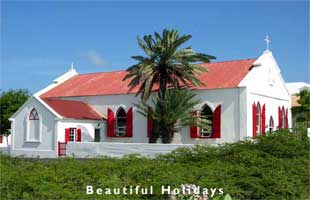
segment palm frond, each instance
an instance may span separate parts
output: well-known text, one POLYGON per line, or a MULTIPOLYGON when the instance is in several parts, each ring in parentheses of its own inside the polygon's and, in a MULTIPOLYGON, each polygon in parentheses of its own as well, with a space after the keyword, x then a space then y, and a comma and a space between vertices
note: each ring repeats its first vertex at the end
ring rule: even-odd
POLYGON ((134 60, 138 61, 138 63, 128 68, 127 73, 123 80, 127 80, 130 79, 129 85, 129 91, 139 86, 138 94, 141 94, 141 98, 144 100, 148 99, 155 84, 161 85, 159 90, 164 90, 172 85, 179 87, 182 85, 188 87, 192 85, 196 86, 203 85, 197 77, 200 73, 208 71, 195 63, 202 62, 210 62, 211 59, 215 59, 215 57, 207 54, 193 52, 195 51, 190 47, 181 48, 183 44, 191 39, 192 35, 179 35, 178 31, 174 29, 170 30, 164 29, 161 35, 156 32, 152 35, 145 35, 143 38, 137 37, 138 44, 145 53, 145 56, 131 56, 134 60), (164 83, 166 84, 159 84, 164 83))
POLYGON ((174 88, 169 90, 165 94, 165 100, 159 99, 159 95, 155 95, 152 100, 152 105, 148 105, 145 101, 143 101, 136 105, 139 113, 146 117, 150 117, 155 121, 159 122, 160 126, 164 126, 172 129, 176 127, 176 125, 183 126, 187 126, 198 125, 202 127, 206 127, 207 121, 196 116, 192 116, 194 111, 195 113, 194 106, 200 103, 200 100, 195 98, 197 96, 191 91, 186 89, 182 90, 176 89, 178 88, 174 88))

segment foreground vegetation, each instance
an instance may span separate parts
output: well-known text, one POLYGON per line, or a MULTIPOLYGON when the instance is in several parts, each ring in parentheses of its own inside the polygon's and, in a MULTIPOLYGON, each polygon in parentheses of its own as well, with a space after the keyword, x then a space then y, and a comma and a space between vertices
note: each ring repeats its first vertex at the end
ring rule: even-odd
POLYGON ((159 156, 155 159, 140 158, 136 156, 129 156, 122 159, 102 158, 98 159, 80 160, 70 158, 53 160, 10 158, 1 154, 1 181, 0 185, 1 193, 0 199, 92 199, 96 198, 105 199, 167 199, 167 196, 163 196, 158 192, 153 195, 115 196, 86 195, 85 189, 87 184, 103 188, 107 187, 111 188, 138 185, 145 187, 152 185, 160 192, 161 185, 169 185, 173 187, 178 187, 182 184, 195 184, 202 187, 215 188, 224 188, 224 193, 229 193, 234 199, 309 199, 309 139, 305 136, 287 133, 283 131, 259 138, 254 141, 247 141, 215 147, 199 146, 191 150, 187 149, 180 149, 170 154, 159 156))

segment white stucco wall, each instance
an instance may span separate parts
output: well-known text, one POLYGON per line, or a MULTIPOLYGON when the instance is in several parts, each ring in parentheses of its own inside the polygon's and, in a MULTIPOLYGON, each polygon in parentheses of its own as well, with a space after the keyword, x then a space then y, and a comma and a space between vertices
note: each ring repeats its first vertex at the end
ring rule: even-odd
MULTIPOLYGON (((288 119, 289 127, 291 127, 291 99, 281 74, 280 68, 270 51, 266 51, 257 59, 253 68, 248 74, 241 82, 239 86, 247 86, 247 122, 248 136, 252 138, 252 129, 253 125, 252 114, 252 106, 255 101, 256 105, 259 101, 262 109, 262 107, 265 103, 266 107, 266 125, 270 124, 269 123, 270 116, 272 116, 274 121, 274 126, 277 127, 278 125, 278 106, 283 106, 288 109, 288 119)), ((267 126, 266 131, 269 130, 267 126)))
MULTIPOLYGON (((230 88, 232 89, 203 90, 195 91, 202 103, 196 107, 201 108, 204 104, 208 104, 213 111, 220 104, 222 105, 221 116, 221 138, 217 139, 208 138, 200 139, 201 138, 195 139, 190 138, 190 134, 189 127, 184 127, 177 135, 173 143, 196 144, 204 143, 211 144, 229 142, 237 141, 246 134, 245 109, 242 105, 245 105, 246 98, 245 88, 230 88), (243 120, 240 120, 240 116, 243 120)), ((63 98, 66 99, 83 101, 93 106, 100 112, 106 116, 108 108, 112 109, 115 114, 120 106, 124 108, 126 112, 137 103, 141 100, 133 94, 129 94, 127 95, 113 95, 99 96, 77 97, 63 98)), ((121 138, 113 137, 115 138, 106 137, 106 131, 105 129, 102 141, 109 142, 121 142, 130 143, 134 142, 141 143, 148 143, 147 132, 147 121, 145 117, 138 113, 134 107, 133 112, 133 138, 121 138)))
POLYGON ((0 148, 7 148, 9 144, 10 146, 11 142, 11 135, 7 136, 9 137, 3 136, 2 144, 1 142, 0 144, 0 148))
POLYGON ((175 144, 156 144, 134 143, 120 143, 102 142, 98 143, 88 142, 77 143, 69 142, 67 145, 67 156, 71 157, 80 158, 93 158, 102 156, 117 157, 121 157, 125 155, 134 154, 139 154, 143 156, 151 157, 152 158, 156 156, 156 154, 162 154, 169 153, 174 150, 181 147, 186 147, 191 148, 195 145, 175 144))
MULTIPOLYGON (((131 93, 127 95, 115 95, 97 96, 77 97, 63 98, 65 99, 76 100, 85 102, 93 106, 94 108, 105 116, 107 116, 107 110, 108 108, 112 109, 115 115, 120 106, 127 112, 131 107, 134 107, 133 103, 138 103, 140 99, 131 93)), ((138 113, 137 113, 135 107, 133 110, 133 138, 121 138, 113 137, 115 138, 106 137, 106 128, 104 128, 102 137, 102 141, 109 142, 139 142, 143 143, 148 141, 146 129, 147 129, 147 121, 145 117, 138 113)))
POLYGON ((252 107, 253 103, 257 104, 259 102, 261 107, 261 109, 265 103, 266 109, 266 115, 265 113, 266 119, 266 132, 268 131, 269 127, 269 122, 271 115, 274 121, 274 130, 278 127, 279 123, 278 122, 278 106, 284 106, 285 110, 287 107, 289 111, 288 113, 288 117, 289 129, 291 126, 291 121, 290 102, 286 100, 284 100, 278 99, 266 96, 264 96, 256 94, 250 94, 252 93, 248 94, 248 122, 249 120, 248 127, 248 137, 252 137, 253 122, 252 117, 253 117, 252 112, 252 107))
POLYGON ((11 119, 12 139, 12 155, 26 155, 29 157, 33 156, 48 157, 56 157, 57 154, 56 149, 56 133, 55 135, 56 129, 55 127, 56 123, 56 117, 48 110, 34 97, 30 97, 30 98, 22 107, 18 112, 14 114, 13 118, 11 119), (27 132, 29 120, 29 114, 34 107, 37 111, 39 116, 40 122, 40 141, 31 141, 27 140, 27 132))
POLYGON ((194 139, 190 138, 190 132, 189 127, 183 128, 180 133, 181 139, 181 143, 190 144, 213 144, 229 142, 234 142, 240 140, 246 131, 245 126, 245 120, 243 120, 245 113, 244 114, 245 109, 243 107, 245 100, 245 88, 233 88, 229 89, 205 90, 194 91, 202 102, 197 108, 202 108, 205 103, 213 110, 221 103, 221 138, 216 139, 210 138, 200 138, 194 139))
POLYGON ((106 128, 106 122, 104 121, 84 120, 64 119, 59 121, 58 120, 57 127, 58 132, 57 137, 58 135, 57 141, 60 142, 65 142, 65 129, 70 128, 80 128, 81 130, 81 138, 82 142, 93 142, 94 138, 95 128, 100 128, 100 137, 102 141, 105 136, 106 128))

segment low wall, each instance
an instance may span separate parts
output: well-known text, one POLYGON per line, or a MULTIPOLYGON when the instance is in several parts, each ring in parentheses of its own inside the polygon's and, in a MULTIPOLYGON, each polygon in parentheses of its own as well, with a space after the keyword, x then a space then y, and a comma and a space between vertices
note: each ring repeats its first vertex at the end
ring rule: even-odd
POLYGON ((0 153, 8 155, 10 154, 10 151, 10 150, 12 150, 7 147, 0 147, 0 153))
POLYGON ((160 144, 138 143, 125 143, 93 142, 70 143, 70 141, 67 145, 67 156, 71 157, 80 158, 91 158, 103 156, 116 157, 121 157, 125 155, 134 154, 140 154, 141 156, 154 157, 158 154, 162 154, 169 153, 174 150, 181 147, 190 147, 188 148, 194 147, 194 145, 188 144, 160 144))

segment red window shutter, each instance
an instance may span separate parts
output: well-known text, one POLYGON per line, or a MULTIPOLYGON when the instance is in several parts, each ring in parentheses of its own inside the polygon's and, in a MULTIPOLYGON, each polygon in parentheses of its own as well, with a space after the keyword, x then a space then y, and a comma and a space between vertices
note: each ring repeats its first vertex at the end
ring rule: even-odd
POLYGON ((213 132, 213 138, 221 138, 221 105, 218 105, 214 111, 213 116, 213 128, 212 126, 213 132))
POLYGON ((70 129, 68 128, 66 129, 65 130, 65 142, 68 142, 70 140, 69 137, 70 133, 70 129))
POLYGON ((190 128, 190 134, 191 138, 198 138, 198 127, 197 126, 193 126, 191 127, 190 128))
POLYGON ((81 129, 79 129, 81 128, 77 129, 77 140, 75 141, 81 142, 81 129))
MULTIPOLYGON (((198 131, 198 129, 199 131, 198 126, 191 126, 190 129, 190 137, 193 138, 198 138, 199 136, 198 131)), ((197 116, 197 112, 193 112, 195 113, 192 115, 196 117, 197 116)))
POLYGON ((3 135, 0 135, 0 143, 3 143, 3 135))
POLYGON ((130 108, 127 113, 126 118, 126 137, 132 137, 133 135, 133 108, 130 108))
POLYGON ((254 103, 252 107, 253 119, 253 138, 257 137, 256 136, 257 126, 256 122, 257 120, 256 117, 257 119, 256 113, 257 111, 255 103, 254 103))
POLYGON ((107 116, 108 114, 107 125, 107 136, 110 137, 115 137, 115 119, 114 114, 112 110, 108 108, 108 112, 107 116))
POLYGON ((285 123, 284 128, 287 129, 288 129, 288 109, 286 109, 285 114, 285 123))
POLYGON ((278 108, 278 125, 279 129, 282 129, 282 110, 280 106, 278 108))
POLYGON ((266 120, 266 113, 265 115, 266 111, 266 105, 264 104, 262 109, 261 122, 262 126, 261 124, 261 133, 264 134, 265 134, 265 130, 266 120))

